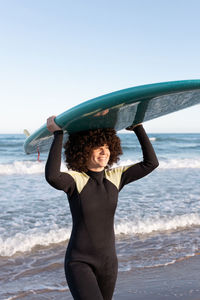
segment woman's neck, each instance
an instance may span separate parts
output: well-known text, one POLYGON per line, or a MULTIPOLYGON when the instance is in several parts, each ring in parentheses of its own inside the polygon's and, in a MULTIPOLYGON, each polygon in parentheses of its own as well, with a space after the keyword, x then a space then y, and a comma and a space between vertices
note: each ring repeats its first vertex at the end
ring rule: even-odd
POLYGON ((100 167, 96 168, 92 168, 88 169, 89 171, 96 172, 102 172, 104 169, 104 167, 100 167))

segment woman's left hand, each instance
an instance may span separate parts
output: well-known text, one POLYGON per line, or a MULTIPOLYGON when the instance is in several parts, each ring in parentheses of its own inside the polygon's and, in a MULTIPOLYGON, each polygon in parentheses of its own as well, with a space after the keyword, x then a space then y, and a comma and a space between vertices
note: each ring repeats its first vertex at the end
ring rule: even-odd
POLYGON ((140 124, 132 125, 126 128, 126 130, 132 130, 138 126, 142 125, 142 123, 138 123, 140 124))

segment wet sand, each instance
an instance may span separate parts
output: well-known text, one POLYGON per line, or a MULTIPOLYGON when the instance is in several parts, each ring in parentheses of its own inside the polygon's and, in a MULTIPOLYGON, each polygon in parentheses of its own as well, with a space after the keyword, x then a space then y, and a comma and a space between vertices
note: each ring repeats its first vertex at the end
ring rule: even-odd
POLYGON ((129 299, 136 300, 164 300, 162 299, 169 300, 179 299, 186 300, 200 300, 200 257, 198 254, 197 256, 188 258, 188 259, 180 261, 175 264, 170 265, 163 267, 152 268, 146 269, 136 270, 133 274, 123 273, 119 274, 117 285, 116 287, 115 300, 129 299))
MULTIPOLYGON (((183 260, 167 266, 139 269, 129 272, 119 272, 114 295, 113 300, 167 300, 173 300, 177 299, 186 300, 200 300, 200 255, 196 255, 196 256, 183 260)), ((39 286, 34 290, 23 290, 23 282, 21 282, 21 287, 17 284, 20 284, 16 278, 14 285, 12 285, 13 290, 7 290, 2 299, 7 299, 12 300, 16 299, 31 300, 36 299, 68 300, 73 299, 67 287, 63 274, 62 264, 54 265, 54 272, 51 271, 51 276, 62 276, 59 285, 53 287, 46 281, 46 287, 39 286)), ((27 279, 30 280, 32 275, 33 280, 36 280, 33 275, 26 273, 27 279)), ((1 281, 4 283, 4 287, 6 286, 1 277, 1 281)))

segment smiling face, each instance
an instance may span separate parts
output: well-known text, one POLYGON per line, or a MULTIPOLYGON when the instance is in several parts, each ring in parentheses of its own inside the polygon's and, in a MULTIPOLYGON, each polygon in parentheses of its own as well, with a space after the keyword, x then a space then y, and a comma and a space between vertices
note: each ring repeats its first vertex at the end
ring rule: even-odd
POLYGON ((98 147, 93 149, 91 153, 90 157, 87 163, 87 168, 92 171, 99 172, 103 170, 107 165, 109 161, 110 157, 110 151, 108 145, 104 144, 106 145, 100 146, 98 147))
POLYGON ((101 129, 88 130, 86 131, 77 132, 73 134, 69 134, 69 137, 67 141, 64 146, 65 150, 65 156, 68 169, 80 172, 85 172, 85 174, 88 170, 100 171, 108 167, 110 168, 114 163, 117 163, 122 152, 120 140, 116 133, 115 129, 109 128, 105 128, 101 129), (97 152, 100 151, 100 154, 97 152))

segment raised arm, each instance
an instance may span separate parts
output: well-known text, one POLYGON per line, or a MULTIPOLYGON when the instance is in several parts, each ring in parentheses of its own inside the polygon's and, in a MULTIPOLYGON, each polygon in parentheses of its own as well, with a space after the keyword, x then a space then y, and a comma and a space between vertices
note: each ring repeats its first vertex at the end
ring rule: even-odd
POLYGON ((54 122, 54 117, 52 117, 47 120, 47 126, 48 130, 52 132, 54 135, 54 137, 49 153, 45 168, 45 177, 48 183, 55 188, 61 190, 65 191, 67 193, 71 193, 75 186, 75 183, 72 177, 68 174, 60 171, 61 163, 62 146, 63 136, 63 131, 54 123, 53 125, 52 122, 54 122))
POLYGON ((154 170, 159 164, 155 152, 149 139, 141 123, 137 126, 132 129, 135 133, 138 139, 142 149, 143 155, 143 161, 140 162, 134 165, 127 167, 123 173, 121 178, 120 189, 126 184, 139 179, 145 176, 154 170))

